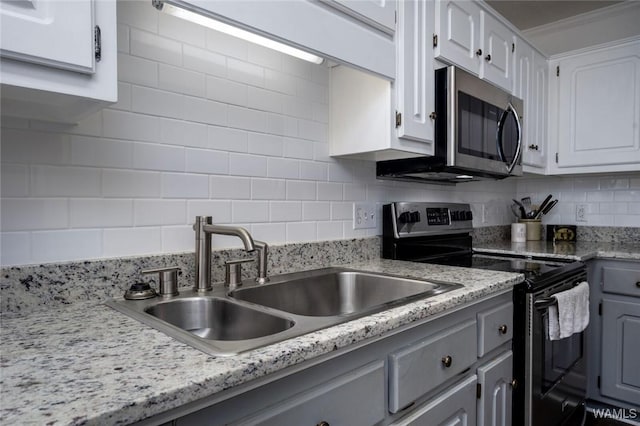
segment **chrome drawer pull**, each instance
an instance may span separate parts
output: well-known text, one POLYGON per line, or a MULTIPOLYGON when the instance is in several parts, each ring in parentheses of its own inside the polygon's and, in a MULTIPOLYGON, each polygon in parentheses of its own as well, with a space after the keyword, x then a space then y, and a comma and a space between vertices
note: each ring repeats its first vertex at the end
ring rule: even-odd
POLYGON ((508 330, 508 328, 506 324, 502 324, 498 329, 501 334, 506 334, 508 330))
POLYGON ((441 361, 442 361, 443 365, 448 368, 452 365, 452 357, 448 355, 444 357, 443 357, 441 361))

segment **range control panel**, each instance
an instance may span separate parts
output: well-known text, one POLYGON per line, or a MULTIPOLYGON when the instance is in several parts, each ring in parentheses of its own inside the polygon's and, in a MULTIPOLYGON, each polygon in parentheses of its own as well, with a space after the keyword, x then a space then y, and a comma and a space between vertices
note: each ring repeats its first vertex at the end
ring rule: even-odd
POLYGON ((445 234, 455 232, 470 232, 473 228, 473 215, 469 204, 457 203, 402 202, 395 202, 383 206, 383 236, 397 238, 445 234))

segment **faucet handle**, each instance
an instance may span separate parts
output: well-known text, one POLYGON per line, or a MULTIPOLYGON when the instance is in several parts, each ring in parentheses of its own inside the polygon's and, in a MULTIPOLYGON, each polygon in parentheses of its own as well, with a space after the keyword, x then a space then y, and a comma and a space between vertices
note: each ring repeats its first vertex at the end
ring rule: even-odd
POLYGON ((226 287, 235 286, 233 287, 240 286, 242 281, 242 264, 245 263, 251 262, 255 259, 233 259, 225 262, 225 279, 224 284, 226 287))
POLYGON ((179 295, 178 288, 178 272, 180 268, 176 266, 151 269, 141 271, 142 274, 158 274, 158 294, 162 297, 171 297, 179 295))

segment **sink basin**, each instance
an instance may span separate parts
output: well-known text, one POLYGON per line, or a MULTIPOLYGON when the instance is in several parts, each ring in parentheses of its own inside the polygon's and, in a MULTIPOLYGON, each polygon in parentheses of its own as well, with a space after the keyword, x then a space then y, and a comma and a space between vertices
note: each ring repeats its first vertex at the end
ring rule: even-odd
POLYGON ((148 314, 204 339, 228 341, 252 339, 277 333, 291 328, 294 324, 292 320, 268 314, 224 299, 195 297, 159 303, 144 310, 148 314))
POLYGON ((276 283, 232 291, 229 296, 236 299, 299 315, 312 316, 339 316, 367 312, 373 309, 380 308, 392 303, 401 303, 413 298, 442 293, 448 285, 397 277, 354 271, 334 271, 323 274, 313 275, 276 283))
POLYGON ((221 285, 214 285, 212 290, 203 294, 190 289, 182 289, 180 295, 169 299, 155 298, 143 300, 111 300, 107 305, 182 342, 211 355, 220 356, 229 356, 278 342, 335 325, 412 301, 433 296, 461 287, 457 284, 418 280, 388 275, 337 268, 327 268, 318 270, 301 272, 272 277, 269 284, 258 285, 252 280, 244 281, 242 287, 232 291, 221 285))

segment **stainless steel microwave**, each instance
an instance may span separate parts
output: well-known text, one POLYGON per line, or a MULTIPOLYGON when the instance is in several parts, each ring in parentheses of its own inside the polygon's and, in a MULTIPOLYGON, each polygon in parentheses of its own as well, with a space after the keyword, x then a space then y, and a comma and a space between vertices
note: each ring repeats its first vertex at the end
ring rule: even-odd
POLYGON ((500 179, 512 176, 521 176, 522 130, 523 101, 499 88, 465 71, 453 66, 435 70, 435 117, 434 156, 429 156, 377 162, 377 177, 386 179, 448 183, 456 183, 484 179, 500 179))

